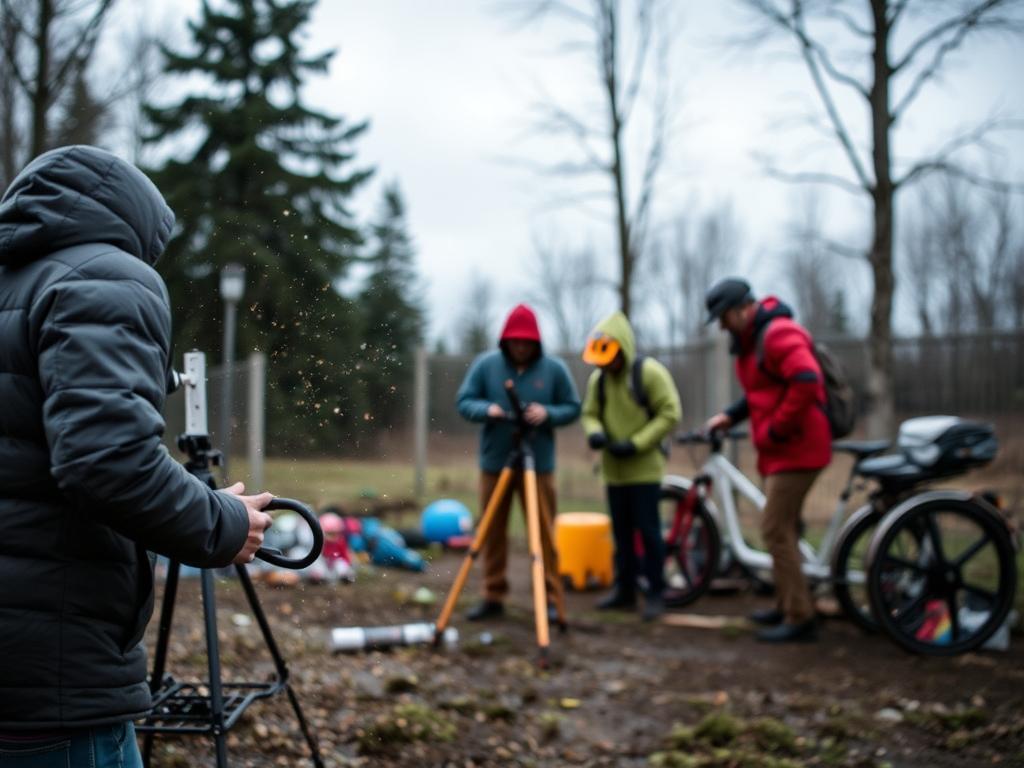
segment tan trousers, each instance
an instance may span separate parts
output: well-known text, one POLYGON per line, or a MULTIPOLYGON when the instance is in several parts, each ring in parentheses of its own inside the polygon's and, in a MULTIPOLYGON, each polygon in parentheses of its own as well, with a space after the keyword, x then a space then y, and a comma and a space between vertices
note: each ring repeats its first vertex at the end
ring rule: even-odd
MULTIPOLYGON (((485 600, 502 602, 508 592, 508 582, 506 576, 508 553, 507 525, 513 495, 517 494, 524 517, 526 518, 524 477, 522 471, 518 471, 513 475, 512 486, 497 509, 487 539, 483 542, 482 551, 484 575, 483 592, 485 600)), ((556 551, 552 540, 554 520, 557 510, 556 491, 553 473, 537 473, 538 504, 541 521, 541 537, 548 602, 554 603, 556 594, 563 588, 557 572, 558 565, 556 551)), ((480 509, 482 515, 499 478, 498 474, 482 472, 480 479, 480 509)))
POLYGON ((762 533, 765 545, 773 560, 773 572, 779 609, 784 613, 786 623, 797 624, 802 623, 814 617, 815 611, 812 598, 801 568, 802 559, 798 548, 800 515, 805 497, 821 470, 776 473, 766 478, 766 502, 762 522, 762 533))

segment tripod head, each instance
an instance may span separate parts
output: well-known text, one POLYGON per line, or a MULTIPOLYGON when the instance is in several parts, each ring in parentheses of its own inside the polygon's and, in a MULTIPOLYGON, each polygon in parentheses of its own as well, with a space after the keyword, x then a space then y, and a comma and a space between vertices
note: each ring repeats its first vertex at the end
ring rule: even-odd
MULTIPOLYGON (((185 432, 177 437, 178 448, 189 457, 185 468, 216 490, 217 487, 210 466, 221 466, 221 452, 213 449, 208 431, 207 410, 205 353, 192 351, 184 354, 184 370, 180 372, 174 370, 168 371, 168 393, 185 386, 185 432)), ((267 546, 256 550, 255 557, 271 564, 288 569, 300 570, 309 566, 320 556, 323 546, 323 533, 316 514, 305 505, 293 499, 274 498, 263 511, 287 510, 295 512, 307 522, 313 534, 313 543, 310 551, 300 558, 288 558, 279 550, 267 546)))

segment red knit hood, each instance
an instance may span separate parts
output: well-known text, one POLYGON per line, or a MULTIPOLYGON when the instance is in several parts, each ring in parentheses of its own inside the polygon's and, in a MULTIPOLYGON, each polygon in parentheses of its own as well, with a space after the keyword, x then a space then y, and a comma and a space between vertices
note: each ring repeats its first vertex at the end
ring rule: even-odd
POLYGON ((509 314, 500 336, 501 342, 513 339, 533 341, 541 344, 541 337, 538 323, 534 311, 525 304, 519 304, 509 314))

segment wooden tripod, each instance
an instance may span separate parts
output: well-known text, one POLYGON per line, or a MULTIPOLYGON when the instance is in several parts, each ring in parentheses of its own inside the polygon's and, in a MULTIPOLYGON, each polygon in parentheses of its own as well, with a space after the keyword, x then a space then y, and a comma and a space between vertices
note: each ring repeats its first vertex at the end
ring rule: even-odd
MULTIPOLYGON (((528 438, 530 427, 525 420, 522 405, 511 381, 506 381, 505 386, 513 411, 512 419, 516 425, 513 440, 513 448, 486 505, 469 551, 464 559, 435 626, 435 644, 439 643, 448 624, 472 567, 492 531, 492 524, 497 510, 512 491, 513 476, 522 469, 524 481, 524 503, 526 512, 536 630, 539 653, 538 664, 547 667, 550 641, 545 582, 545 570, 542 545, 542 525, 553 546, 552 521, 540 511, 534 454, 528 438)), ((566 631, 567 625, 563 590, 555 589, 555 604, 560 630, 566 631)))

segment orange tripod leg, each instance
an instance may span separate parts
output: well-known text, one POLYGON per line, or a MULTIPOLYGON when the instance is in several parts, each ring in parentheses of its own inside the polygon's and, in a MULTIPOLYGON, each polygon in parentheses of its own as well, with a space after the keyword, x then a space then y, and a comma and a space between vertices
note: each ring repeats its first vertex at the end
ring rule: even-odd
POLYGON ((547 614, 545 573, 540 528, 541 524, 539 508, 536 472, 531 466, 524 470, 525 499, 530 553, 531 557, 534 606, 537 636, 541 665, 546 667, 549 642, 549 630, 547 614))
POLYGON ((555 546, 553 521, 548 511, 541 507, 539 515, 542 537, 546 537, 550 550, 555 554, 553 566, 555 570, 555 579, 554 596, 560 631, 564 632, 568 630, 564 589, 557 567, 557 550, 555 546))
POLYGON ((497 509, 509 490, 514 471, 511 467, 506 467, 502 471, 481 518, 470 549, 463 561, 454 583, 449 593, 435 626, 435 643, 439 642, 444 631, 447 627, 459 596, 465 584, 472 566, 479 554, 489 532, 497 509))

